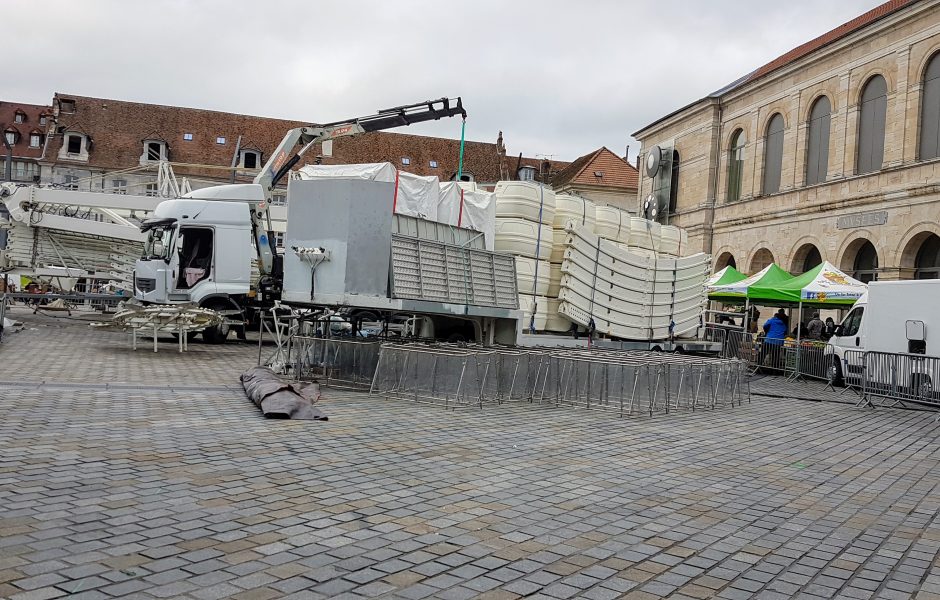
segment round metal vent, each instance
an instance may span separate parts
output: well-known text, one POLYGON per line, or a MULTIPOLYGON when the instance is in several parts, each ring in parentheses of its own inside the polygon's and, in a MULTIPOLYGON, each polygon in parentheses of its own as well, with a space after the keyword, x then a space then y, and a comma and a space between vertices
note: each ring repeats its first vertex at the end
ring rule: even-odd
POLYGON ((662 165, 662 150, 658 145, 651 148, 648 153, 646 161, 646 172, 649 177, 654 177, 659 171, 662 165))

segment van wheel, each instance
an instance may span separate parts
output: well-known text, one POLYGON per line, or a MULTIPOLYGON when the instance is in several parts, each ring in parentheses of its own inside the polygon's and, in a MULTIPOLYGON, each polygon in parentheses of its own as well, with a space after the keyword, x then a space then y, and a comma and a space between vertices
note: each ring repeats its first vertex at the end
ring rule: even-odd
POLYGON ((916 377, 915 377, 912 383, 912 391, 918 399, 934 400, 934 390, 931 378, 926 375, 921 375, 916 377))
POLYGON ((835 387, 844 387, 845 384, 841 366, 841 361, 836 357, 832 357, 827 368, 827 377, 829 384, 835 387))

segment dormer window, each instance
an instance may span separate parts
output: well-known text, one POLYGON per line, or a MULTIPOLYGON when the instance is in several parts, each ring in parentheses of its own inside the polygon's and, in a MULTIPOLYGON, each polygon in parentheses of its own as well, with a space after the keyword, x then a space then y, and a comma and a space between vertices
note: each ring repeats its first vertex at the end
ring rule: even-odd
POLYGON ((44 127, 47 123, 47 116, 44 114, 39 116, 39 125, 44 127))
POLYGON ((76 132, 66 132, 63 136, 62 145, 58 155, 60 159, 70 160, 87 161, 90 144, 90 140, 86 135, 76 132))
POLYGON ((155 162, 168 159, 167 145, 166 142, 159 140, 144 140, 143 152, 140 158, 140 162, 142 165, 150 162, 155 162))
POLYGON ((30 140, 29 146, 32 148, 37 148, 41 146, 42 142, 42 134, 36 131, 35 131, 30 134, 29 140, 30 140))
POLYGON ((83 136, 72 134, 74 135, 66 135, 66 142, 67 152, 70 154, 78 154, 81 152, 83 144, 83 136))
POLYGON ((242 169, 258 169, 261 162, 261 154, 259 151, 246 149, 240 151, 240 159, 239 164, 242 169))
POLYGON ((536 170, 533 166, 524 166, 519 169, 518 173, 518 177, 520 181, 535 181, 536 170))
POLYGON ((19 134, 16 130, 11 128, 12 129, 7 129, 4 133, 5 138, 7 143, 12 146, 12 145, 16 144, 19 138, 19 134))
POLYGON ((75 100, 59 100, 59 107, 61 112, 66 114, 75 113, 75 100))
POLYGON ((15 123, 20 124, 25 122, 27 117, 25 113, 20 111, 16 111, 14 117, 14 121, 15 123))

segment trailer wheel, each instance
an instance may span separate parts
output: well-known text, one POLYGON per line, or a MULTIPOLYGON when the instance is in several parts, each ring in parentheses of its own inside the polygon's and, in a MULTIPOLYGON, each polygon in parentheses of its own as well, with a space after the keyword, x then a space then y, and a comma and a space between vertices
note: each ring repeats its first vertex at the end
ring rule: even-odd
POLYGON ((841 362, 838 357, 834 356, 830 359, 827 369, 827 379, 830 385, 834 387, 844 387, 845 384, 841 366, 841 362))

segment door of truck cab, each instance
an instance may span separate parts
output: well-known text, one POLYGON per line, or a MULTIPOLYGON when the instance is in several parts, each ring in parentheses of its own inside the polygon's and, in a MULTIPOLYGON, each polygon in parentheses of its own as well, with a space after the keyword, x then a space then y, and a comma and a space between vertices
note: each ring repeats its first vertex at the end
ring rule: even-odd
POLYGON ((206 294, 203 288, 212 286, 215 265, 214 256, 214 243, 215 239, 214 230, 210 227, 181 225, 174 246, 175 253, 172 258, 171 287, 176 294, 186 295, 194 301, 198 302, 198 298, 206 294))

